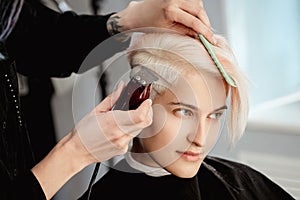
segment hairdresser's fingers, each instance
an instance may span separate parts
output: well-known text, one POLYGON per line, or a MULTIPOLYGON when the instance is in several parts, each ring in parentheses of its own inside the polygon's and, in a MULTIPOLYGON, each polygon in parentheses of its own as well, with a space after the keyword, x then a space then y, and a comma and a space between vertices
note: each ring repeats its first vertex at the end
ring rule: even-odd
POLYGON ((151 106, 152 102, 150 99, 145 101, 135 110, 125 111, 114 111, 113 114, 114 119, 112 119, 116 122, 118 129, 127 134, 129 134, 135 136, 143 129, 149 126, 152 122, 152 108, 151 106))
POLYGON ((202 7, 204 7, 204 5, 202 0, 199 1, 201 2, 199 2, 202 7))
POLYGON ((201 19, 201 22, 202 20, 204 24, 211 29, 211 24, 208 16, 205 9, 203 8, 205 7, 201 7, 199 11, 197 16, 201 19))
POLYGON ((110 94, 98 105, 95 108, 96 113, 109 111, 116 102, 120 96, 120 95, 123 90, 125 86, 125 84, 122 80, 118 85, 115 91, 110 94))
MULTIPOLYGON (((185 24, 187 25, 186 34, 195 36, 196 33, 200 33, 204 35, 211 43, 215 44, 214 34, 213 33, 209 25, 209 27, 200 20, 199 19, 199 18, 186 12, 182 10, 177 10, 177 15, 174 15, 174 21, 180 24, 185 24)), ((182 28, 181 26, 180 28, 182 28)))
POLYGON ((188 1, 183 1, 179 6, 179 8, 189 13, 194 16, 199 18, 204 24, 206 26, 210 29, 211 27, 210 21, 206 12, 204 8, 203 1, 195 0, 192 1, 194 2, 188 1))
POLYGON ((139 2, 131 1, 127 8, 115 14, 110 17, 111 24, 116 24, 119 26, 108 27, 109 29, 116 28, 115 32, 120 32, 137 28, 149 27, 153 27, 169 29, 177 31, 182 34, 196 36, 196 33, 200 33, 204 35, 211 43, 214 43, 212 30, 211 32, 210 28, 210 24, 206 13, 203 6, 202 0, 144 0, 139 2), (183 28, 184 25, 187 28, 183 28))
POLYGON ((75 135, 75 138, 79 138, 80 143, 87 151, 91 155, 98 161, 104 161, 113 157, 117 155, 121 155, 127 151, 126 146, 129 142, 129 141, 132 136, 121 130, 113 119, 112 114, 113 110, 108 112, 98 113, 93 112, 84 117, 76 126, 73 130, 73 135, 75 135))
POLYGON ((127 134, 123 134, 122 136, 114 140, 111 140, 114 146, 119 150, 121 151, 119 153, 120 155, 126 153, 128 149, 129 143, 133 137, 132 136, 127 134))
POLYGON ((113 118, 112 120, 111 118, 107 116, 105 117, 99 117, 98 121, 102 121, 103 122, 101 128, 102 137, 106 138, 101 140, 104 141, 109 141, 114 144, 115 143, 121 138, 125 136, 130 138, 134 137, 140 133, 140 132, 143 128, 143 126, 136 125, 134 124, 130 126, 132 127, 127 126, 125 127, 115 122, 113 118))
POLYGON ((150 125, 152 122, 152 106, 151 108, 152 100, 146 100, 140 105, 138 109, 134 110, 126 111, 115 110, 104 113, 95 114, 100 128, 107 138, 111 139, 120 137, 124 134, 135 136, 143 129, 150 125))

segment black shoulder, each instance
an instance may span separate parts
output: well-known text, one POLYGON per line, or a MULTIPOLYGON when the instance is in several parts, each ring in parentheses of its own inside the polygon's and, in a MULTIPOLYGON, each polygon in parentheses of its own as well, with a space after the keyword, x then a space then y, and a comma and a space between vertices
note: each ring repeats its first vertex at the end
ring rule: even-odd
POLYGON ((209 156, 204 160, 202 168, 213 177, 218 179, 227 190, 230 194, 238 199, 279 199, 295 199, 277 184, 265 175, 257 170, 245 164, 230 160, 217 157, 209 156))

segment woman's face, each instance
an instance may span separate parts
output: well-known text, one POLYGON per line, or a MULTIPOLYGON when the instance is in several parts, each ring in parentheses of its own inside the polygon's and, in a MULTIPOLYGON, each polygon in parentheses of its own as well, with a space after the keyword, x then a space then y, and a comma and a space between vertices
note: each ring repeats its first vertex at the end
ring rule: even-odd
POLYGON ((197 173, 203 160, 207 155, 217 141, 223 120, 221 118, 227 108, 226 103, 226 95, 223 81, 209 75, 203 76, 197 72, 186 74, 181 77, 169 88, 162 95, 157 95, 153 101, 153 121, 152 125, 142 131, 139 138, 143 153, 135 154, 136 159, 145 164, 152 166, 159 166, 164 168, 171 173, 179 177, 187 178, 192 177, 197 173))

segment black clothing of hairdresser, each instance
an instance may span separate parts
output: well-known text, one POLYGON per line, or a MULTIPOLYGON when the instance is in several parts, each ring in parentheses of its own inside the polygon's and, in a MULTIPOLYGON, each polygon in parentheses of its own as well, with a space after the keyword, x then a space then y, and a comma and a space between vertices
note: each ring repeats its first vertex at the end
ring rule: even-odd
POLYGON ((30 146, 26 129, 20 109, 18 93, 18 85, 16 73, 15 60, 19 71, 24 74, 36 75, 48 77, 54 76, 58 77, 67 76, 71 73, 76 72, 85 56, 97 44, 109 36, 106 27, 106 22, 109 16, 89 17, 88 16, 80 17, 71 12, 60 15, 41 5, 27 1, 24 5, 20 14, 19 20, 5 44, 1 41, 1 52, 5 59, 1 59, 0 78, 1 79, 0 108, 1 139, 0 142, 0 173, 2 189, 1 188, 0 199, 14 199, 13 195, 20 195, 26 199, 43 199, 44 195, 37 181, 28 170, 33 167, 34 161, 30 146), (80 34, 74 34, 75 31, 80 34), (62 26, 58 28, 54 26, 62 26))

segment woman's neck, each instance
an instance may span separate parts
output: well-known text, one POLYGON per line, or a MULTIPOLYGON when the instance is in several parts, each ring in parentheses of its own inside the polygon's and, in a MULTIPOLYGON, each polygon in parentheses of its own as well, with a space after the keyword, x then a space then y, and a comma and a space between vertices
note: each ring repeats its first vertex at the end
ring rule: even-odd
POLYGON ((133 158, 135 160, 138 162, 148 166, 155 167, 160 167, 162 166, 158 165, 144 149, 141 144, 138 140, 138 138, 134 138, 132 147, 130 151, 133 158))
MULTIPOLYGON (((163 168, 159 166, 156 163, 156 166, 148 165, 147 163, 138 161, 140 160, 145 161, 145 157, 141 157, 140 154, 138 154, 131 152, 127 152, 129 153, 125 154, 125 158, 128 164, 133 168, 146 174, 150 176, 157 177, 168 175, 172 174, 170 173, 163 168), (135 158, 132 156, 135 155, 135 158), (136 160, 137 157, 139 160, 136 160)), ((148 154, 142 153, 143 155, 147 155, 148 154)), ((154 164, 155 162, 151 159, 154 164)), ((149 157, 150 159, 150 156, 149 157)))

